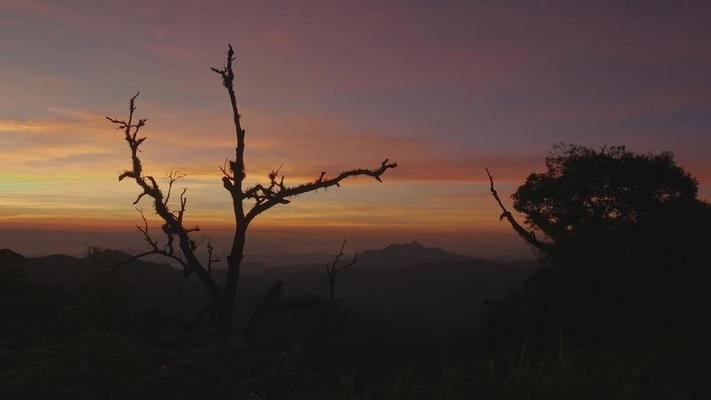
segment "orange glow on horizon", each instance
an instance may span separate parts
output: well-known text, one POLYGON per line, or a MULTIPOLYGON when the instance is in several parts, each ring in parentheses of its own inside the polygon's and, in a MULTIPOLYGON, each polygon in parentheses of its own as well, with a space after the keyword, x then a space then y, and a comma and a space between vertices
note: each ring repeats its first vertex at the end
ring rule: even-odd
MULTIPOLYGON (((130 165, 129 150, 120 133, 104 117, 126 118, 128 98, 140 90, 136 117, 148 119, 141 156, 145 172, 162 182, 171 169, 189 174, 177 187, 188 187, 188 222, 214 231, 232 229, 231 199, 222 187, 218 167, 233 156, 235 141, 228 100, 219 78, 207 68, 223 60, 226 41, 231 41, 236 51, 237 100, 246 132, 246 184, 264 183, 269 172, 280 167, 288 186, 315 180, 323 170, 329 176, 354 168, 374 168, 387 158, 400 166, 384 175, 382 184, 366 177, 345 182, 342 187, 298 197, 290 206, 279 206, 255 220, 253 230, 308 230, 399 231, 404 241, 412 232, 506 232, 489 192, 484 167, 490 167, 505 201, 531 172, 543 171, 546 152, 560 141, 592 147, 621 144, 636 152, 674 151, 679 164, 699 179, 702 199, 711 197, 711 162, 708 157, 711 101, 708 15, 692 6, 657 10, 650 6, 637 16, 616 6, 580 5, 558 9, 565 19, 531 4, 493 6, 472 1, 443 4, 414 3, 404 7, 388 3, 375 8, 358 1, 333 7, 294 3, 275 5, 256 3, 234 12, 234 5, 223 2, 160 4, 143 7, 128 21, 120 17, 126 6, 120 1, 54 3, 42 0, 0 2, 0 47, 3 51, 0 119, 0 229, 132 230, 139 219, 132 205, 138 193, 134 183, 117 181, 117 176, 130 165), (659 11, 659 25, 651 26, 646 14, 659 11)), ((150 217, 150 204, 140 203, 150 217)))

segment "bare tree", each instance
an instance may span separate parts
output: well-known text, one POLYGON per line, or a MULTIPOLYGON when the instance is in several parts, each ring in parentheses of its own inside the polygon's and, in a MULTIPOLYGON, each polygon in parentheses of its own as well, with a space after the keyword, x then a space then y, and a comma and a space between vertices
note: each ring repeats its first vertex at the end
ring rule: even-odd
POLYGON ((348 263, 340 265, 339 264, 340 259, 345 255, 344 252, 346 240, 343 241, 338 254, 336 255, 332 264, 326 265, 327 279, 329 290, 329 296, 330 302, 333 306, 338 303, 335 296, 335 283, 339 275, 357 263, 358 259, 358 253, 356 253, 348 263))
MULTIPOLYGON (((222 68, 210 68, 220 76, 229 97, 236 139, 235 158, 221 167, 223 187, 231 194, 234 216, 235 230, 230 251, 226 258, 227 274, 222 286, 214 281, 209 269, 200 261, 196 254, 198 245, 191 237, 191 233, 198 231, 198 227, 186 227, 184 222, 187 200, 185 188, 180 192, 177 210, 168 205, 174 184, 181 176, 175 173, 170 174, 167 192, 162 191, 156 179, 149 175, 144 175, 142 164, 138 154, 139 148, 146 138, 139 135, 147 120, 134 118, 135 103, 138 93, 130 99, 128 121, 105 117, 123 131, 131 152, 132 168, 120 174, 119 181, 128 178, 134 180, 141 190, 134 204, 138 203, 144 196, 150 197, 155 212, 163 221, 162 229, 167 243, 162 246, 149 234, 147 221, 137 227, 150 247, 149 251, 139 254, 136 258, 152 254, 158 254, 173 259, 181 265, 186 276, 194 274, 200 279, 210 298, 209 307, 215 308, 217 333, 221 336, 230 336, 234 335, 233 318, 234 305, 247 232, 250 223, 260 214, 279 204, 288 204, 294 196, 338 185, 345 179, 357 176, 369 176, 379 181, 386 171, 397 166, 386 159, 376 169, 355 169, 346 171, 328 179, 324 171, 313 181, 294 186, 286 186, 284 176, 279 174, 279 170, 272 171, 268 176, 269 184, 246 187, 244 182, 246 176, 244 159, 245 143, 245 131, 241 123, 241 116, 238 110, 234 81, 233 65, 236 60, 232 46, 228 45, 226 61, 222 68)), ((208 261, 210 269, 213 261, 208 261)))
POLYGON ((325 265, 328 290, 328 300, 322 309, 321 314, 305 344, 306 348, 312 348, 316 343, 324 334, 327 328, 328 323, 340 308, 341 299, 336 300, 335 289, 335 285, 339 275, 355 265, 358 261, 358 253, 354 254, 351 260, 345 263, 339 264, 344 255, 346 241, 344 238, 339 251, 334 258, 333 263, 325 265))
MULTIPOLYGON (((317 296, 309 294, 300 294, 287 296, 283 295, 283 288, 284 282, 281 280, 276 280, 260 303, 256 306, 251 316, 245 324, 244 333, 245 338, 249 340, 253 337, 255 329, 259 322, 269 315, 278 312, 285 310, 304 309, 323 303, 321 298, 317 296)), ((318 337, 327 318, 340 304, 340 300, 336 302, 335 293, 335 285, 338 275, 357 263, 357 254, 346 264, 339 265, 340 259, 345 255, 344 252, 346 242, 344 239, 339 251, 335 257, 333 263, 326 265, 327 279, 329 290, 329 299, 315 327, 311 337, 307 342, 308 347, 316 337, 318 337)))

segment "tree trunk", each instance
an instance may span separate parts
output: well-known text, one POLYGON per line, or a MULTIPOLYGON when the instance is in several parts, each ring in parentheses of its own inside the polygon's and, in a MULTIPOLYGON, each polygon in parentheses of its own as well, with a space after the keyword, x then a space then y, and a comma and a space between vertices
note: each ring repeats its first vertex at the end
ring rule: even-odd
POLYGON ((234 306, 240 274, 240 269, 243 258, 243 251, 245 242, 246 230, 246 226, 238 222, 235 235, 232 246, 231 253, 227 258, 227 274, 217 310, 217 334, 221 337, 229 337, 234 335, 234 306))

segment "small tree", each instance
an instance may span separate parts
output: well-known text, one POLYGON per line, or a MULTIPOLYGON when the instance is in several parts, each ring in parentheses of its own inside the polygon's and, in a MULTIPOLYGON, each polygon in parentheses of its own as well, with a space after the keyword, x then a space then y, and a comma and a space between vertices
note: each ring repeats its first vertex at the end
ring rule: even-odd
MULTIPOLYGON (((150 247, 148 251, 133 257, 137 258, 152 254, 157 254, 171 258, 181 265, 186 276, 196 274, 207 291, 210 301, 209 307, 215 308, 217 333, 221 336, 230 336, 234 334, 233 321, 234 305, 247 233, 250 223, 260 214, 279 204, 289 204, 292 197, 332 186, 339 186, 344 179, 357 176, 369 176, 381 182, 381 177, 387 170, 398 166, 385 159, 377 169, 354 169, 327 179, 325 171, 314 181, 294 186, 285 185, 283 174, 279 177, 279 170, 272 171, 268 176, 269 182, 265 185, 259 184, 249 187, 244 186, 246 175, 244 158, 245 144, 245 134, 238 109, 234 84, 233 64, 236 59, 231 45, 229 44, 225 64, 222 68, 210 68, 220 76, 229 97, 236 139, 235 158, 221 167, 223 187, 231 194, 234 216, 235 230, 230 251, 226 258, 227 272, 224 283, 220 285, 214 280, 210 270, 196 256, 197 243, 191 238, 191 233, 199 230, 198 226, 189 228, 183 224, 187 200, 184 188, 179 196, 179 204, 176 211, 168 204, 175 181, 183 176, 173 173, 169 175, 167 192, 163 192, 158 183, 151 175, 144 175, 142 164, 138 155, 139 148, 147 137, 139 137, 139 131, 146 125, 146 119, 134 119, 135 103, 138 93, 130 99, 128 121, 105 117, 123 131, 131 152, 132 168, 120 174, 119 181, 130 177, 142 190, 133 204, 137 204, 145 195, 151 199, 155 213, 163 220, 162 230, 166 236, 166 243, 163 247, 149 234, 146 219, 137 227, 150 247)), ((212 263, 210 256, 208 264, 212 263)))
POLYGON ((346 241, 344 238, 338 254, 334 257, 334 261, 330 264, 326 265, 326 271, 329 295, 329 301, 332 306, 340 303, 340 299, 336 300, 335 289, 336 282, 340 274, 355 265, 358 261, 358 253, 354 254, 352 258, 349 262, 339 265, 341 258, 345 256, 344 250, 345 250, 346 241))

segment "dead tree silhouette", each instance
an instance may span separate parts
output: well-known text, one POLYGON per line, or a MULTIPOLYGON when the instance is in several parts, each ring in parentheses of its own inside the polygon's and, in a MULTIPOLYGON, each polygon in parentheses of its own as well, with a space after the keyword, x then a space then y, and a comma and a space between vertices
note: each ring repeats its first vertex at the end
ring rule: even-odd
POLYGON ((133 259, 152 254, 157 254, 173 259, 181 265, 186 276, 194 274, 200 279, 210 298, 209 307, 215 310, 217 335, 225 337, 234 335, 234 323, 233 319, 236 293, 240 277, 240 270, 248 227, 257 216, 278 204, 289 204, 292 197, 305 193, 340 185, 344 179, 357 176, 369 176, 379 181, 386 171, 398 165, 386 159, 375 169, 355 169, 346 171, 328 179, 324 171, 314 181, 294 186, 286 186, 283 175, 279 176, 279 168, 268 175, 269 183, 245 187, 246 172, 244 159, 245 143, 245 130, 242 125, 235 91, 233 65, 236 60, 232 46, 228 45, 226 60, 223 68, 210 68, 221 77, 230 101, 236 139, 235 158, 226 162, 221 169, 223 187, 231 194, 235 228, 231 247, 226 258, 227 272, 224 283, 220 286, 211 275, 212 260, 205 267, 196 254, 198 243, 191 238, 191 233, 198 231, 199 227, 186 227, 184 222, 187 200, 186 189, 181 190, 177 211, 169 205, 170 196, 175 182, 183 176, 174 173, 170 173, 167 193, 163 192, 155 178, 145 174, 139 155, 139 148, 146 138, 139 136, 139 132, 146 124, 146 119, 135 119, 135 103, 138 93, 130 99, 128 121, 105 117, 123 131, 131 152, 132 168, 119 175, 119 182, 129 177, 142 189, 134 204, 146 196, 152 200, 154 211, 163 220, 162 230, 166 237, 166 243, 163 247, 149 234, 147 220, 143 217, 144 224, 137 226, 151 249, 138 255, 133 259))
MULTIPOLYGON (((245 325, 244 332, 245 338, 249 340, 253 337, 255 329, 259 322, 268 315, 282 310, 293 309, 304 309, 323 302, 318 296, 307 294, 283 296, 283 288, 284 282, 278 279, 271 287, 265 296, 257 306, 249 319, 245 325)), ((325 321, 332 312, 336 308, 340 305, 340 300, 336 301, 335 292, 335 285, 338 275, 357 263, 357 252, 347 264, 338 265, 341 258, 345 255, 344 252, 346 241, 343 240, 338 254, 334 257, 334 261, 330 264, 326 264, 327 280, 329 295, 329 300, 326 304, 324 309, 309 340, 307 342, 307 348, 311 344, 313 339, 318 336, 325 321)))
POLYGON ((311 349, 315 344, 324 334, 326 330, 326 326, 331 318, 336 315, 341 306, 342 299, 337 299, 335 293, 335 286, 338 279, 339 275, 355 265, 358 261, 358 253, 354 254, 350 261, 339 265, 339 263, 344 255, 346 240, 344 239, 339 250, 332 263, 326 265, 326 282, 328 289, 328 300, 321 311, 321 314, 305 344, 306 349, 311 349))
POLYGON ((338 276, 353 266, 358 262, 358 253, 354 254, 351 260, 345 264, 339 265, 339 260, 345 255, 344 251, 347 240, 343 240, 338 254, 336 255, 332 264, 326 266, 327 280, 329 292, 329 299, 332 306, 340 303, 340 298, 337 302, 335 294, 335 286, 338 276))

